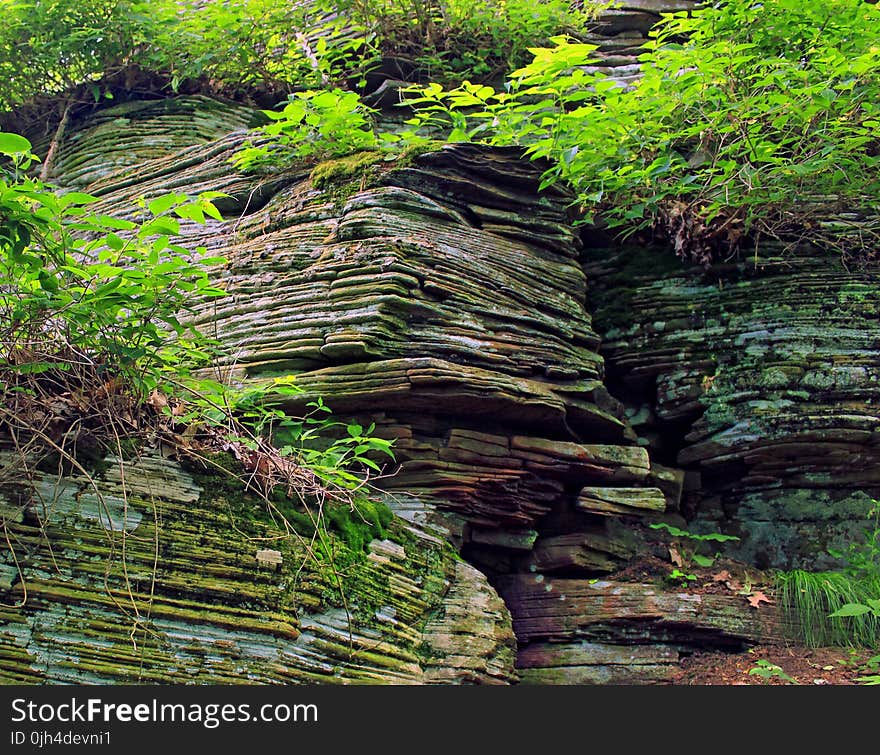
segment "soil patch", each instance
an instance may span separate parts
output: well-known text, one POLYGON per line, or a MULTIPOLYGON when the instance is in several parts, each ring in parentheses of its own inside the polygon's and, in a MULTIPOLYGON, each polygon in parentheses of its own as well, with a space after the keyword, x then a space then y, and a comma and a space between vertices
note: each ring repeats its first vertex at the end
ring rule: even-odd
POLYGON ((880 658, 875 650, 855 650, 836 647, 808 648, 800 646, 784 646, 760 645, 741 653, 699 652, 682 660, 680 670, 667 683, 675 685, 865 685, 864 678, 880 674, 880 658), (755 673, 754 669, 762 669, 763 676, 755 673))

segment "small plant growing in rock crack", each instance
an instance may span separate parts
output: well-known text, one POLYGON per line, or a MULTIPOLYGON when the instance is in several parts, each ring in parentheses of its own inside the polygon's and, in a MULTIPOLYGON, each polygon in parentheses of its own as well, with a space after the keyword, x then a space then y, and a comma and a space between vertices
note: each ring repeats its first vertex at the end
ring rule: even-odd
POLYGON ((754 675, 766 680, 777 678, 795 685, 800 683, 789 675, 778 665, 770 662, 764 659, 760 659, 755 662, 755 666, 748 671, 749 675, 754 675))
POLYGON ((338 157, 356 152, 378 149, 382 142, 374 130, 373 123, 374 110, 363 104, 356 93, 336 88, 328 90, 307 90, 290 95, 288 103, 280 110, 262 110, 270 123, 257 129, 261 142, 249 142, 229 160, 240 171, 253 172, 270 167, 274 170, 311 157, 323 158, 338 157))
POLYGON ((672 581, 687 582, 695 581, 697 577, 688 571, 695 566, 706 568, 712 566, 716 559, 720 554, 716 552, 713 556, 707 556, 698 552, 698 547, 702 544, 708 542, 723 542, 740 540, 737 536, 726 535, 719 533, 696 534, 662 522, 648 525, 652 529, 665 531, 671 536, 672 542, 668 545, 670 558, 675 567, 667 578, 672 581))
MULTIPOLYGON (((274 378, 267 384, 236 388, 214 381, 202 379, 179 419, 185 426, 193 422, 203 422, 225 430, 219 442, 235 452, 252 476, 252 480, 262 492, 271 492, 271 488, 283 481, 283 471, 293 464, 302 467, 302 472, 314 476, 316 485, 324 484, 335 497, 346 497, 345 490, 353 493, 361 490, 369 480, 362 468, 381 474, 381 468, 371 456, 378 455, 393 458, 393 441, 374 436, 375 422, 366 427, 356 423, 346 423, 333 418, 331 410, 320 397, 306 403, 307 412, 302 416, 292 416, 283 405, 304 393, 292 374, 274 378), (236 423, 230 426, 230 416, 236 417, 236 423), (256 454, 258 461, 248 459, 256 454)), ((165 406, 166 415, 173 416, 177 409, 165 406)))

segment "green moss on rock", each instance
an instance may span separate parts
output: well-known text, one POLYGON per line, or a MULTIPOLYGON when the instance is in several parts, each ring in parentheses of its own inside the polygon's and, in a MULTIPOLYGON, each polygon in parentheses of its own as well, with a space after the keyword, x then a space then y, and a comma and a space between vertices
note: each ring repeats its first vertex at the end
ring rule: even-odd
POLYGON ((336 188, 337 193, 345 187, 351 188, 356 185, 365 175, 369 167, 384 160, 383 153, 375 151, 363 151, 339 158, 337 158, 320 163, 313 168, 310 174, 311 182, 315 188, 322 189, 336 188))

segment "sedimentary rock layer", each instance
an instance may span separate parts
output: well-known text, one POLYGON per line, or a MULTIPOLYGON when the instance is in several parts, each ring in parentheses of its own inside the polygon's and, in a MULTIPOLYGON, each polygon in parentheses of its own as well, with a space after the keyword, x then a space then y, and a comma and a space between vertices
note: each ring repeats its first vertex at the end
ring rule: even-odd
POLYGON ((784 253, 766 243, 754 259, 705 268, 684 267, 666 250, 628 250, 610 255, 591 251, 586 271, 596 285, 591 295, 614 391, 629 404, 628 415, 655 459, 667 460, 687 469, 690 482, 685 484, 684 513, 705 529, 720 529, 743 538, 729 550, 760 566, 820 568, 834 563, 826 551, 860 539, 872 501, 880 492, 880 414, 876 408, 880 374, 880 328, 878 324, 880 274, 875 266, 848 267, 834 255, 804 248, 784 253))
POLYGON ((845 538, 876 488, 876 299, 873 273, 850 273, 818 257, 799 260, 803 276, 791 276, 786 260, 687 271, 675 260, 582 248, 561 192, 538 192, 541 170, 516 152, 463 145, 380 161, 366 170, 339 170, 339 179, 317 189, 309 165, 261 176, 235 173, 228 160, 246 140, 247 110, 187 97, 104 109, 72 125, 56 165, 58 183, 97 195, 96 210, 135 218, 138 200, 172 191, 220 191, 221 220, 184 224, 180 242, 227 258, 211 273, 229 292, 224 299, 193 303, 195 322, 227 347, 213 373, 241 385, 270 386, 275 378, 294 374, 303 393, 282 398, 287 413, 300 416, 320 396, 340 420, 355 420, 394 442, 395 461, 374 484, 396 517, 363 547, 341 528, 328 534, 343 570, 316 560, 302 541, 278 528, 264 504, 218 483, 216 476, 152 455, 122 465, 111 459, 93 471, 94 485, 81 475, 7 474, 3 479, 4 517, 11 544, 0 563, 3 620, 0 643, 3 678, 26 681, 197 681, 509 682, 516 677, 512 630, 520 642, 516 664, 527 682, 628 681, 665 678, 679 655, 702 643, 726 647, 779 636, 742 601, 603 579, 645 548, 642 522, 678 514, 742 536, 739 553, 762 564, 795 563, 845 538))
MULTIPOLYGON (((0 506, 9 546, 0 576, 0 680, 7 683, 354 683, 508 682, 512 679, 513 637, 504 605, 479 572, 457 560, 447 542, 399 518, 363 552, 355 551, 338 537, 330 537, 335 569, 302 537, 286 537, 265 504, 242 494, 239 486, 216 476, 187 472, 176 462, 153 455, 125 462, 109 458, 106 468, 90 477, 35 472, 31 488, 5 480, 0 506)), ((6 470, 18 460, 6 453, 1 458, 6 470)))
POLYGON ((607 572, 633 551, 617 520, 635 519, 665 502, 647 455, 624 420, 622 406, 604 389, 599 343, 584 305, 586 282, 563 195, 537 192, 541 169, 521 160, 518 152, 461 145, 355 173, 319 191, 309 179, 309 166, 267 176, 238 174, 227 160, 245 141, 246 112, 190 98, 105 109, 73 126, 55 167, 58 183, 97 195, 96 211, 136 218, 138 200, 171 191, 220 191, 223 220, 184 224, 181 243, 227 257, 214 274, 229 296, 196 309, 196 323, 218 337, 229 353, 216 366, 227 379, 257 385, 293 373, 304 392, 285 403, 293 415, 321 396, 341 419, 353 418, 395 441, 396 464, 380 482, 386 502, 399 516, 362 554, 338 532, 331 533, 346 568, 342 588, 334 593, 335 569, 309 561, 295 537, 273 545, 259 502, 196 484, 173 461, 143 461, 125 470, 125 493, 119 485, 113 461, 91 483, 78 477, 14 479, 3 489, 14 511, 12 530, 19 547, 5 554, 10 627, 2 633, 9 677, 24 680, 359 681, 509 682, 515 675, 509 612, 478 570, 451 559, 450 541, 482 564, 510 565, 543 547, 540 523, 550 514, 580 537, 574 550, 593 549, 604 556, 596 568, 607 572))
POLYGON ((780 641, 785 630, 777 612, 745 608, 743 597, 730 595, 702 595, 649 583, 558 578, 540 573, 511 575, 498 580, 497 588, 513 611, 513 626, 520 646, 517 662, 523 684, 642 684, 667 680, 677 668, 680 656, 707 647, 735 649, 750 643, 780 641))

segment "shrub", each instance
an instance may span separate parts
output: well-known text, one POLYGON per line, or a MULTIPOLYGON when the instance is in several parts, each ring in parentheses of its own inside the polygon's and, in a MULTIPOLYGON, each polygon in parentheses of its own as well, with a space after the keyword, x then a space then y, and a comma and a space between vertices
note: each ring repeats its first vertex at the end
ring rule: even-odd
POLYGON ((667 15, 655 29, 642 57, 642 78, 629 87, 604 74, 585 70, 594 61, 595 47, 556 37, 551 47, 535 49, 533 62, 514 72, 503 92, 467 83, 451 91, 435 86, 424 88, 412 102, 421 109, 416 124, 446 125, 456 138, 525 146, 532 157, 551 160, 544 184, 561 181, 572 185, 587 221, 601 222, 625 235, 650 229, 672 243, 681 256, 703 262, 738 249, 760 235, 825 244, 846 252, 871 255, 880 237, 877 227, 859 221, 880 212, 880 49, 875 32, 880 24, 880 6, 857 0, 819 0, 815 2, 730 0, 692 12, 667 15), (816 219, 817 207, 827 214, 847 210, 847 221, 826 231, 816 219))
POLYGON ((382 53, 411 58, 425 80, 446 81, 458 79, 463 75, 478 81, 500 76, 526 61, 528 47, 544 43, 553 35, 580 32, 605 4, 578 4, 563 0, 432 0, 426 3, 415 0, 342 0, 339 7, 363 28, 376 30, 374 43, 382 53))
POLYGON ((186 82, 196 82, 200 89, 241 97, 255 94, 274 96, 302 89, 365 86, 365 74, 385 56, 409 57, 424 76, 454 77, 463 74, 478 78, 503 73, 521 62, 529 45, 542 43, 553 34, 580 30, 598 6, 576 9, 566 0, 435 0, 426 4, 409 0, 341 0, 330 13, 324 5, 312 1, 262 0, 20 0, 4 4, 4 22, 0 30, 0 111, 9 110, 44 94, 94 98, 106 95, 100 82, 118 74, 152 73, 175 91, 186 82))
POLYGON ((261 144, 248 144, 233 156, 232 161, 237 168, 247 171, 265 167, 276 169, 296 161, 314 157, 324 159, 377 148, 379 141, 372 125, 372 110, 362 104, 357 94, 339 89, 326 90, 310 90, 291 95, 288 104, 280 111, 266 110, 262 111, 271 122, 256 132, 270 138, 261 144))
POLYGON ((220 347, 187 322, 201 302, 226 293, 212 284, 208 270, 223 260, 176 244, 181 218, 199 223, 223 219, 211 200, 223 195, 211 191, 194 198, 173 193, 138 202, 136 221, 88 211, 95 198, 79 192, 61 193, 23 174, 35 160, 29 141, 13 133, 0 135, 0 221, 0 430, 18 451, 25 468, 53 455, 66 467, 87 473, 77 457, 82 445, 89 445, 98 459, 108 452, 121 456, 122 441, 162 439, 185 454, 233 453, 247 474, 241 482, 267 500, 278 485, 306 506, 317 503, 319 512, 325 498, 353 507, 364 498, 369 473, 382 471, 371 455, 393 457, 390 441, 373 437, 374 428, 333 420, 321 399, 311 402, 306 417, 290 417, 280 405, 301 392, 291 376, 279 377, 266 384, 238 388, 202 377, 195 368, 207 366, 220 347))

